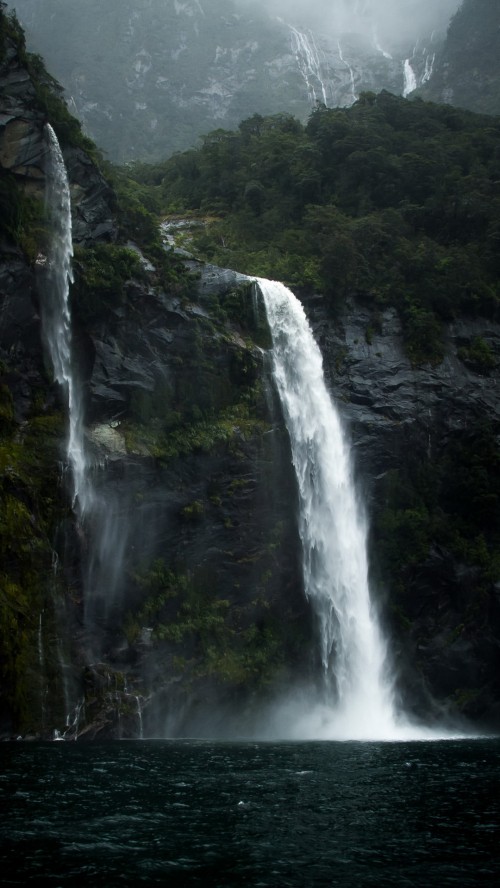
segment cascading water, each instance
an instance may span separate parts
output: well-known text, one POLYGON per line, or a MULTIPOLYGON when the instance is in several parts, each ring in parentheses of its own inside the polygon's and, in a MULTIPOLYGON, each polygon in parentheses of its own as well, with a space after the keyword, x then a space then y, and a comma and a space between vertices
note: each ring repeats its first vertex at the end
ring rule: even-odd
POLYGON ((69 294, 72 281, 72 234, 70 189, 64 161, 56 134, 51 126, 47 123, 46 132, 48 144, 48 162, 46 166, 46 206, 53 236, 46 272, 41 315, 43 336, 52 362, 55 380, 61 385, 66 394, 69 420, 69 430, 67 446, 67 455, 71 470, 73 486, 73 502, 81 516, 89 506, 90 490, 88 485, 83 433, 83 412, 81 392, 73 373, 71 351, 71 321, 69 303, 69 294))
POLYGON ((425 68, 424 73, 422 77, 421 82, 423 84, 427 83, 431 78, 433 73, 436 54, 432 53, 433 54, 426 54, 425 61, 425 68))
POLYGON ((101 655, 98 625, 113 604, 122 580, 124 556, 128 541, 128 523, 121 513, 119 503, 110 495, 103 498, 96 483, 96 467, 87 457, 85 445, 82 388, 73 368, 71 341, 71 323, 69 296, 72 273, 71 268, 72 254, 71 197, 66 169, 56 134, 49 123, 46 128, 48 147, 46 201, 53 234, 52 245, 45 273, 42 313, 42 331, 52 362, 56 381, 62 386, 67 398, 69 425, 67 453, 73 486, 73 505, 86 541, 87 555, 84 582, 84 617, 88 635, 87 645, 89 659, 101 655))
POLYGON ((356 497, 348 446, 338 414, 329 396, 323 375, 322 358, 301 304, 282 283, 259 279, 258 283, 265 305, 273 343, 273 373, 289 434, 298 488, 299 508, 299 531, 302 543, 304 586, 317 618, 320 654, 323 667, 324 687, 320 700, 313 704, 310 699, 284 718, 295 722, 287 731, 293 736, 332 739, 399 739, 431 735, 411 727, 397 718, 393 701, 393 682, 387 670, 387 650, 369 595, 366 524, 356 497))
POLYGON ((417 87, 417 81, 415 73, 412 67, 410 58, 404 61, 404 83, 403 96, 405 98, 413 92, 417 87))
POLYGON ((319 52, 312 32, 308 34, 301 32, 293 26, 289 25, 292 37, 292 47, 294 51, 300 71, 305 81, 308 92, 309 99, 313 104, 320 100, 327 106, 327 85, 322 76, 321 64, 319 56, 319 52))
MULTIPOLYGON (((52 237, 40 285, 40 305, 42 338, 52 364, 54 378, 62 388, 66 404, 69 424, 67 444, 67 459, 71 473, 73 506, 81 517, 90 504, 83 434, 83 415, 81 390, 75 378, 72 365, 71 324, 69 301, 70 286, 72 282, 72 255, 73 257, 70 189, 65 165, 56 134, 48 123, 45 130, 47 149, 45 166, 46 182, 45 198, 47 215, 50 225, 52 237)), ((69 712, 71 705, 72 686, 71 668, 66 659, 62 638, 58 638, 56 642, 60 669, 65 711, 69 712)), ((42 616, 40 616, 39 645, 40 670, 42 677, 44 672, 42 661, 42 616)), ((61 626, 64 621, 64 605, 54 598, 61 626)), ((58 559, 54 552, 53 570, 57 573, 58 559)))
POLYGON ((305 592, 312 604, 318 620, 320 651, 325 681, 327 703, 348 732, 356 735, 367 726, 378 735, 394 724, 391 684, 385 678, 386 650, 372 608, 369 595, 365 524, 356 501, 348 450, 338 415, 327 392, 323 374, 321 353, 314 339, 301 304, 289 290, 281 283, 259 280, 273 340, 274 375, 291 441, 292 457, 297 479, 300 508, 299 530, 302 543, 305 592))
POLYGON ((337 40, 337 45, 339 57, 341 62, 347 69, 349 71, 352 103, 356 103, 358 96, 357 98, 355 87, 355 81, 353 68, 351 66, 344 57, 340 40, 337 40))

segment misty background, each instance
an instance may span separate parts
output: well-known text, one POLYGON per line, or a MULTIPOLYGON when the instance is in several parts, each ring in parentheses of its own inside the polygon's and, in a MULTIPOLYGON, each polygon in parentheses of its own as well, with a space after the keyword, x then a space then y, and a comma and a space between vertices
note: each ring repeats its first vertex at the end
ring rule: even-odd
MULTIPOLYGON (((195 145, 202 135, 219 127, 231 129, 255 113, 266 115, 286 112, 304 121, 318 101, 330 107, 348 107, 365 91, 385 91, 405 97, 429 84, 436 71, 450 21, 461 0, 275 0, 105 0, 12 0, 27 34, 28 50, 42 54, 48 68, 64 87, 69 107, 102 150, 114 161, 154 160, 195 145)), ((444 82, 441 90, 450 101, 449 84, 444 82)))
POLYGON ((416 36, 424 36, 435 30, 446 30, 450 20, 461 4, 461 0, 236 0, 238 5, 247 9, 259 7, 268 13, 277 15, 288 21, 292 19, 303 26, 313 28, 324 34, 328 31, 338 34, 347 33, 357 33, 371 39, 375 27, 378 38, 391 45, 398 44, 416 36))

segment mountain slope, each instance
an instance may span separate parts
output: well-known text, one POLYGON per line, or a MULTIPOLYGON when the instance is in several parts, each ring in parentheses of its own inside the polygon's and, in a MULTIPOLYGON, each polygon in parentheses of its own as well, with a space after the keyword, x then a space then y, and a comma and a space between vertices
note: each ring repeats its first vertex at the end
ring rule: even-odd
POLYGON ((433 77, 424 87, 421 93, 424 97, 439 102, 443 102, 467 109, 492 114, 500 114, 500 5, 497 0, 464 0, 463 4, 452 20, 448 32, 447 39, 436 63, 433 77))
POLYGON ((304 120, 317 101, 333 106, 350 106, 362 91, 384 89, 403 95, 430 77, 433 61, 443 35, 423 33, 417 23, 399 36, 385 37, 375 18, 328 19, 312 23, 296 18, 275 18, 262 5, 224 0, 176 0, 172 3, 155 0, 85 0, 14 0, 14 5, 27 32, 30 49, 41 53, 65 88, 71 108, 100 147, 115 161, 156 159, 193 145, 201 134, 219 127, 231 128, 255 112, 265 115, 286 111, 304 120))

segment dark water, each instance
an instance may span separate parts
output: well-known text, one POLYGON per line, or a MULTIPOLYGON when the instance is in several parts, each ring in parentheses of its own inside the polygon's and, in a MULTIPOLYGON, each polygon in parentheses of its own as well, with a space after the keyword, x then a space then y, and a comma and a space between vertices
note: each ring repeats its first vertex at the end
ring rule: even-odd
POLYGON ((77 743, 1 744, 0 804, 1 818, 0 879, 1 885, 53 885, 126 886, 140 884, 232 886, 448 886, 500 885, 500 741, 475 741, 424 743, 296 743, 282 744, 179 742, 157 741, 85 745, 77 743))

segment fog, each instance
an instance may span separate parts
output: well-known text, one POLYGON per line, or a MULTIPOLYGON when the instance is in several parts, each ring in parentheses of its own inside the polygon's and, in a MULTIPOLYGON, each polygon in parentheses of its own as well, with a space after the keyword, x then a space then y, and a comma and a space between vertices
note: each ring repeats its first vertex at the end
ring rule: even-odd
POLYGON ((462 0, 236 0, 241 5, 247 7, 263 7, 267 12, 272 13, 300 26, 318 29, 323 33, 355 32, 372 36, 375 28, 378 37, 391 43, 420 35, 428 35, 434 30, 445 30, 451 17, 461 5, 462 0))

